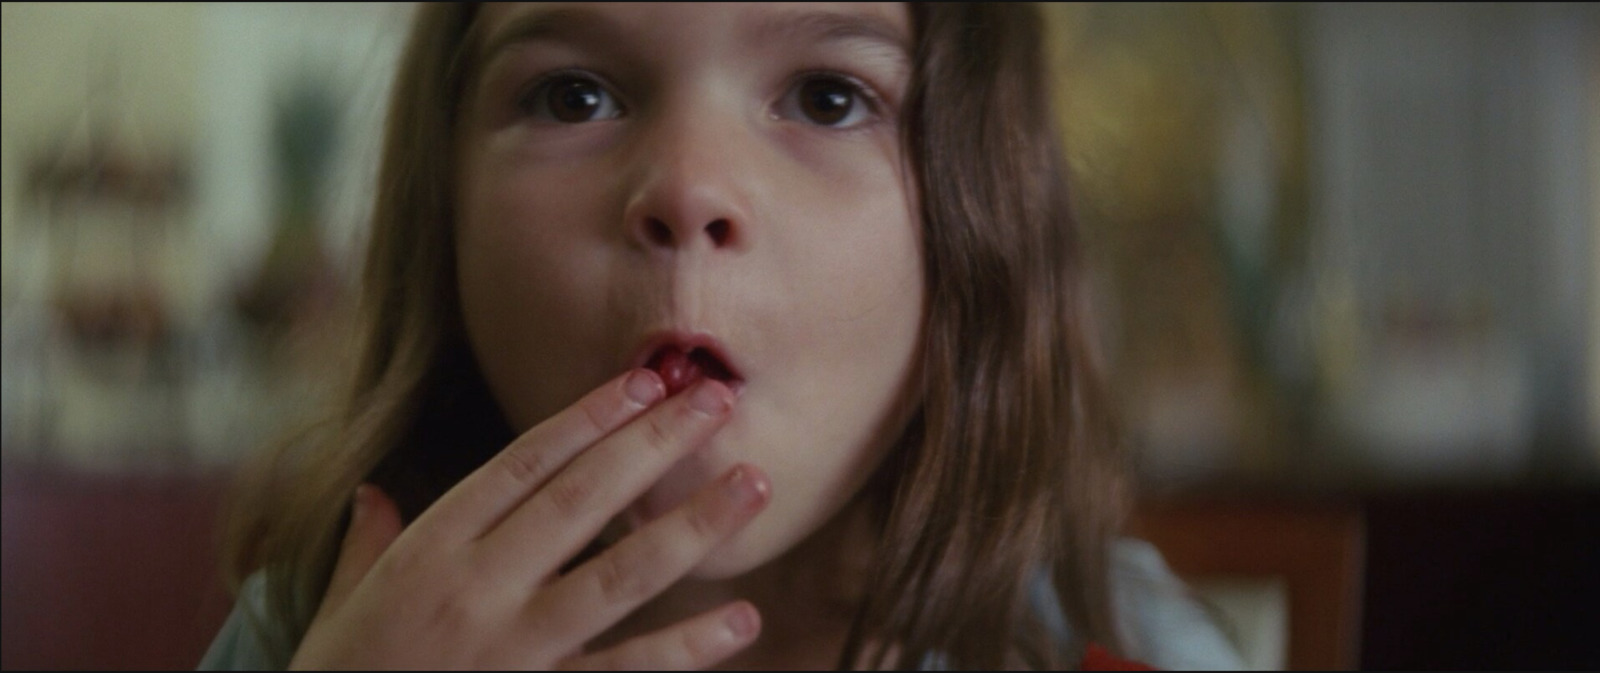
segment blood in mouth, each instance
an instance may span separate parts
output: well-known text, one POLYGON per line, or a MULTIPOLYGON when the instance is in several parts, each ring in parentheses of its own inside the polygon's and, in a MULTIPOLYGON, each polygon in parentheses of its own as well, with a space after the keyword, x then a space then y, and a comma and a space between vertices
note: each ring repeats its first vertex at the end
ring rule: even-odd
POLYGON ((703 348, 694 348, 688 351, 676 346, 664 346, 651 357, 646 366, 659 374, 665 384, 669 396, 674 395, 689 387, 702 378, 709 378, 728 383, 735 378, 726 365, 711 352, 703 348))

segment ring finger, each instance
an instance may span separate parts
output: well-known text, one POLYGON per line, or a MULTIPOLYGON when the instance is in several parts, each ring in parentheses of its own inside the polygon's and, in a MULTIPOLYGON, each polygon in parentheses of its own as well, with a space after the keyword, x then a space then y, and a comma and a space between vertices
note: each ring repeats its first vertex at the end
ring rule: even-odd
POLYGON ((564 647, 575 647, 598 635, 688 572, 719 544, 743 526, 770 500, 770 482, 757 468, 741 464, 695 495, 691 500, 649 524, 539 592, 529 605, 529 615, 544 625, 560 629, 559 641, 564 647))

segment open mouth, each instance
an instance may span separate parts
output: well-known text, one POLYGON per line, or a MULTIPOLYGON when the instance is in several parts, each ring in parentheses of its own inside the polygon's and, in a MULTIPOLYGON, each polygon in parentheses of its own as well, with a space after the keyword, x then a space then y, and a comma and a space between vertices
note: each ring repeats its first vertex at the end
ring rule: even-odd
POLYGON ((668 338, 658 342, 641 366, 654 371, 662 378, 669 396, 678 394, 702 379, 711 379, 720 381, 736 391, 743 385, 743 379, 721 354, 715 343, 702 339, 678 339, 668 338))

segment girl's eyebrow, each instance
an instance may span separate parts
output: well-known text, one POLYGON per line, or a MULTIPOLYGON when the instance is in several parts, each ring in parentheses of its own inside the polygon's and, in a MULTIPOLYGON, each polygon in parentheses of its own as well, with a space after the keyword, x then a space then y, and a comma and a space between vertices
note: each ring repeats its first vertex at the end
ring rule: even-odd
POLYGON ((622 30, 614 21, 599 12, 582 8, 557 8, 533 10, 512 16, 487 40, 482 59, 483 63, 488 64, 501 52, 514 45, 540 40, 561 39, 586 42, 615 43, 621 36, 622 30))
POLYGON ((889 48, 903 61, 909 61, 909 37, 892 21, 877 15, 823 11, 785 12, 765 19, 752 32, 752 40, 759 44, 787 42, 832 42, 858 40, 876 43, 889 48))
MULTIPOLYGON (((821 11, 784 12, 764 19, 751 32, 752 43, 760 44, 800 41, 830 42, 862 40, 888 47, 902 60, 909 61, 909 37, 889 19, 875 15, 821 11)), ((554 8, 527 11, 509 18, 486 42, 481 63, 489 63, 501 52, 514 45, 541 40, 563 40, 602 44, 621 44, 624 32, 618 24, 604 13, 585 8, 554 8)))

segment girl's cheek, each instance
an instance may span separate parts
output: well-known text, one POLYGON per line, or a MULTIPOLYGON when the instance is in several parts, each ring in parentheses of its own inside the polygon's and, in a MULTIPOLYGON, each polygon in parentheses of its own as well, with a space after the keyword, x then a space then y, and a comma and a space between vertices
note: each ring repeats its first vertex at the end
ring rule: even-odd
POLYGON ((900 160, 897 133, 892 125, 880 123, 868 127, 846 130, 836 130, 792 124, 774 131, 772 141, 794 169, 801 171, 822 189, 833 195, 860 193, 875 196, 887 193, 903 193, 898 176, 900 160))
POLYGON ((626 137, 620 121, 557 126, 526 123, 513 125, 486 133, 481 151, 487 160, 507 166, 540 167, 557 174, 566 163, 597 160, 614 151, 626 137))
POLYGON ((475 225, 502 230, 497 233, 549 246, 561 243, 559 238, 576 232, 575 224, 598 222, 604 214, 609 180, 604 158, 604 145, 611 144, 615 129, 591 130, 579 124, 569 132, 559 133, 524 127, 514 127, 480 135, 477 146, 466 157, 464 208, 475 225))
POLYGON ((814 144, 798 151, 805 178, 793 182, 808 185, 807 191, 791 190, 782 192, 789 234, 799 241, 799 270, 813 276, 812 287, 850 286, 825 298, 842 320, 916 292, 920 284, 920 229, 914 214, 914 201, 899 167, 897 151, 870 137, 856 142, 835 142, 832 147, 817 148, 814 144))

